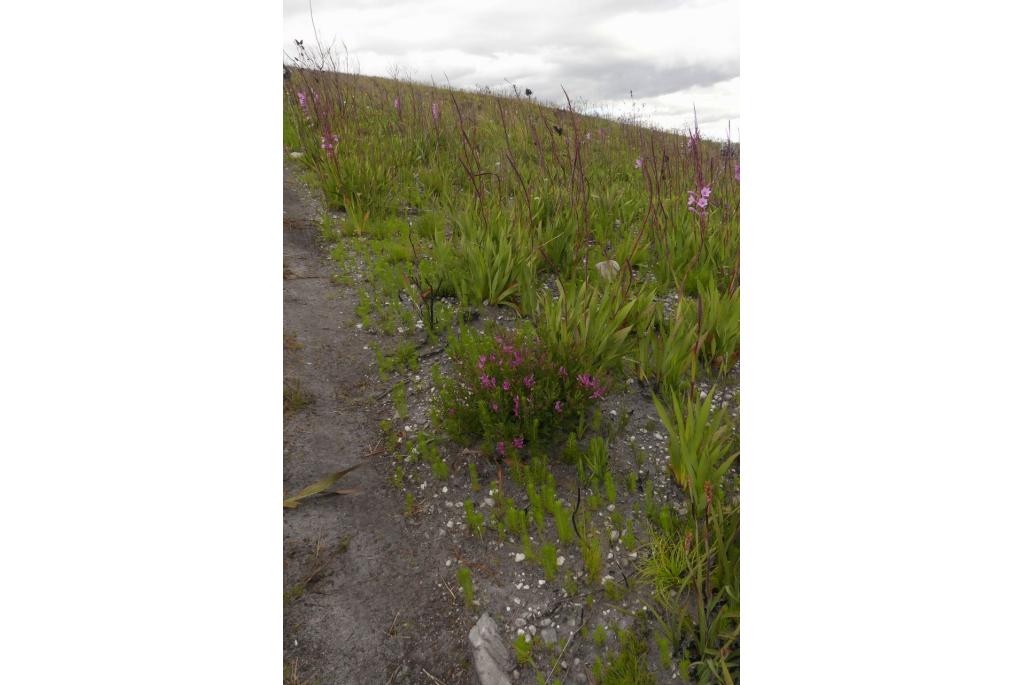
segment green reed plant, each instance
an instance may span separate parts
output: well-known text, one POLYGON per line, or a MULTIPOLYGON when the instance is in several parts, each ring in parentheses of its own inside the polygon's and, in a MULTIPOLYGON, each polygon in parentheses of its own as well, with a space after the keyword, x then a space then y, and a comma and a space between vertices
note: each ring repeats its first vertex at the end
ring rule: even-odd
POLYGON ((669 438, 669 469, 676 482, 687 490, 695 507, 702 508, 707 505, 705 490, 707 486, 717 488, 731 465, 739 455, 732 419, 727 411, 721 410, 712 413, 711 407, 715 391, 712 387, 704 400, 689 398, 682 400, 674 391, 670 393, 671 410, 655 396, 655 405, 669 438))

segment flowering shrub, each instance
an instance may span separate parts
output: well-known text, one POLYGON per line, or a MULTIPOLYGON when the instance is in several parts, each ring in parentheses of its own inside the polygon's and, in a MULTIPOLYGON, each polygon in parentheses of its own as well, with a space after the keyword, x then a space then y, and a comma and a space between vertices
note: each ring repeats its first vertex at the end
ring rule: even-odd
POLYGON ((532 332, 512 332, 484 333, 468 330, 451 340, 449 350, 455 364, 455 373, 443 382, 434 412, 435 422, 453 437, 468 440, 482 437, 484 452, 503 457, 534 447, 553 436, 559 429, 576 423, 589 407, 605 396, 609 388, 602 377, 589 372, 574 373, 554 361, 532 332))

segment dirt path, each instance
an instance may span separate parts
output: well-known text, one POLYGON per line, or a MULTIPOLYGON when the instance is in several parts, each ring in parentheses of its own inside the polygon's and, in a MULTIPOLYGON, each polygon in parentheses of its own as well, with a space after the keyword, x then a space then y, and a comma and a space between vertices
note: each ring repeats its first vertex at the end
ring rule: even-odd
MULTIPOLYGON (((401 494, 387 483, 388 461, 371 455, 365 465, 342 480, 337 487, 357 490, 358 494, 313 498, 284 513, 284 651, 286 682, 346 685, 380 683, 472 683, 465 621, 446 592, 437 590, 448 555, 443 546, 426 544, 426 535, 404 518, 401 494)), ((389 414, 375 397, 381 393, 368 344, 373 338, 353 327, 357 290, 331 284, 332 263, 316 244, 319 205, 286 162, 284 173, 284 382, 309 403, 286 414, 284 422, 284 489, 291 495, 326 474, 354 464, 375 450, 380 433, 378 425, 389 414)))

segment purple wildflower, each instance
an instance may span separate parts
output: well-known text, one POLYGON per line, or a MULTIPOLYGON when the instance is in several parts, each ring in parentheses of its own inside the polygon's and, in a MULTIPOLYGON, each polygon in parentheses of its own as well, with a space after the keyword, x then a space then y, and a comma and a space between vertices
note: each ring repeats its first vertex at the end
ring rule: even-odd
POLYGON ((740 165, 737 161, 737 163, 734 163, 734 177, 737 182, 741 181, 740 180, 740 165))
POLYGON ((640 169, 642 168, 643 163, 643 159, 638 157, 635 161, 635 168, 640 169))
POLYGON ((523 381, 524 386, 528 389, 532 388, 536 383, 533 374, 531 374, 524 378, 523 381))
POLYGON ((480 370, 484 369, 485 366, 487 362, 487 356, 482 354, 479 358, 477 366, 480 370))
POLYGON ((696 203, 698 207, 702 209, 706 208, 708 204, 708 201, 706 197, 700 197, 702 198, 698 199, 696 203))
POLYGON ((502 456, 505 456, 505 445, 504 441, 499 441, 496 446, 498 454, 502 456))
POLYGON ((502 389, 506 392, 510 390, 510 383, 507 379, 503 381, 502 385, 502 389))
POLYGON ((701 189, 701 197, 706 198, 710 196, 711 192, 711 188, 710 186, 706 186, 701 189))
POLYGON ((335 134, 328 134, 321 137, 321 148, 328 152, 329 154, 333 155, 336 147, 339 141, 339 137, 335 134))
POLYGON ((440 107, 439 103, 435 102, 431 105, 432 116, 435 124, 439 122, 440 114, 440 107))
POLYGON ((562 408, 563 404, 561 400, 557 400, 554 404, 554 411, 557 413, 562 413, 562 408))
POLYGON ((560 366, 559 369, 559 375, 563 378, 568 378, 568 374, 564 366, 560 366))
POLYGON ((524 446, 524 437, 517 437, 513 439, 513 446, 517 449, 522 449, 524 446))
POLYGON ((577 376, 577 380, 585 387, 591 387, 596 386, 596 382, 590 374, 581 374, 577 376))
POLYGON ((496 414, 497 413, 499 408, 498 407, 497 403, 493 402, 491 404, 492 412, 493 410, 496 414))
POLYGON ((519 409, 520 399, 517 395, 514 400, 513 409, 514 416, 518 418, 519 416, 519 409))
POLYGON ((401 111, 401 104, 400 99, 401 98, 397 97, 394 100, 394 106, 396 110, 400 113, 401 111))

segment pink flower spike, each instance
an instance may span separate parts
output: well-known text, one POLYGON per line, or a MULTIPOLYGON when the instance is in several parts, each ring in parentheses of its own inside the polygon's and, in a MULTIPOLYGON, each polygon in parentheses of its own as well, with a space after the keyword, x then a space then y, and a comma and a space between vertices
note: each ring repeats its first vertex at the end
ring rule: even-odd
POLYGON ((504 457, 505 453, 505 446, 504 441, 499 441, 496 446, 498 454, 504 457))
POLYGON ((692 206, 696 200, 695 195, 692 191, 688 191, 688 199, 687 204, 688 206, 692 206))
POLYGON ((640 169, 642 168, 643 163, 643 159, 641 158, 637 158, 635 162, 635 168, 640 169))
POLYGON ((697 201, 696 205, 702 209, 706 208, 708 204, 708 201, 706 197, 702 197, 697 201))
POLYGON ((556 413, 562 413, 562 408, 563 404, 561 400, 557 400, 554 405, 554 409, 556 413))
POLYGON ((507 379, 503 381, 502 388, 506 392, 510 390, 510 383, 507 379))
POLYGON ((709 197, 711 193, 711 188, 710 186, 706 186, 701 189, 701 195, 704 199, 705 198, 709 197))
POLYGON ((563 378, 567 378, 568 374, 564 366, 560 366, 559 369, 559 375, 563 378))
POLYGON ((520 399, 517 395, 514 400, 513 409, 514 416, 518 418, 519 416, 519 409, 520 399))
POLYGON ((434 122, 437 123, 440 117, 440 106, 438 102, 433 102, 431 107, 432 115, 434 122))
POLYGON ((485 366, 487 362, 487 358, 486 355, 481 355, 479 358, 477 367, 482 370, 485 366))
POLYGON ((491 404, 492 412, 493 410, 496 414, 498 411, 498 407, 497 403, 492 402, 491 404))
POLYGON ((513 439, 513 446, 517 449, 522 449, 524 446, 524 440, 521 436, 513 439))
POLYGON ((523 381, 524 386, 528 389, 533 387, 536 383, 534 379, 533 374, 531 374, 524 378, 523 381))

